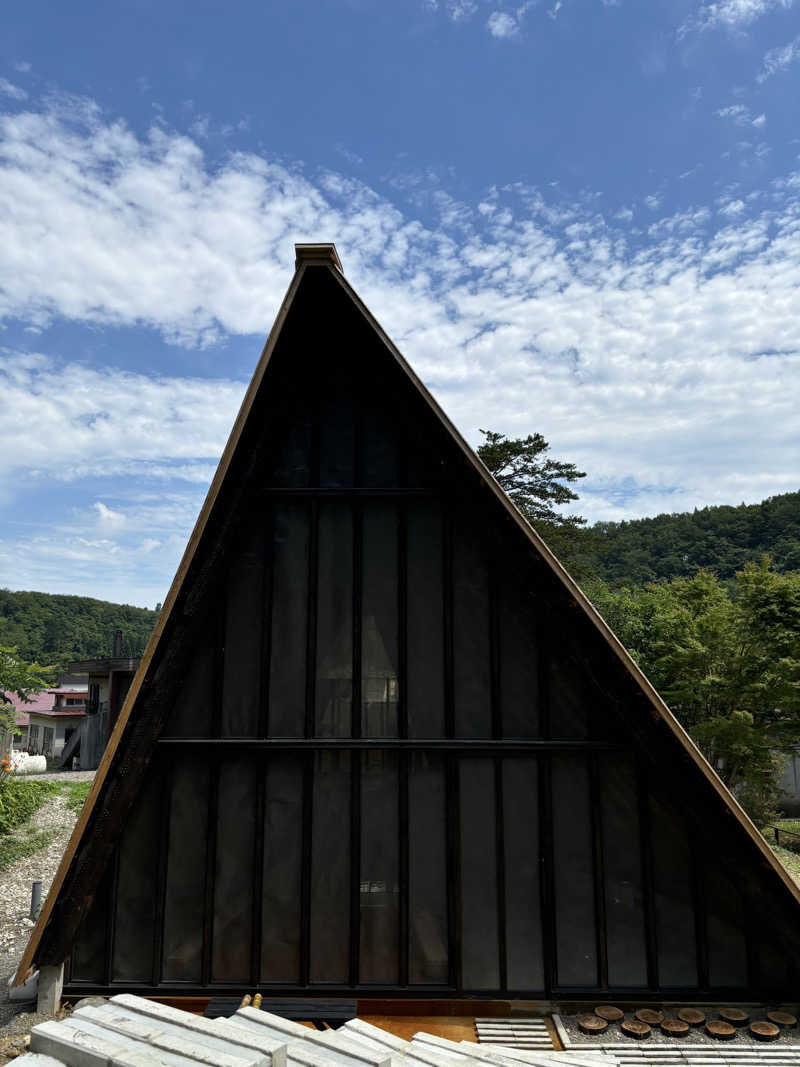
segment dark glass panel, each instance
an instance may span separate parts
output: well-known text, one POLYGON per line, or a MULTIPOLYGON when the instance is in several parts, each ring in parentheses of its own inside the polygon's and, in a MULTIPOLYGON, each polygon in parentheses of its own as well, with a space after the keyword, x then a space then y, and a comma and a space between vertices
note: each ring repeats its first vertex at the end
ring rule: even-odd
POLYGON ((582 756, 559 756, 552 757, 553 847, 557 968, 557 984, 562 987, 595 987, 598 982, 597 969, 593 847, 591 827, 589 772, 586 758, 582 756))
POLYGON ((512 574, 505 574, 500 584, 499 611, 499 657, 502 735, 507 738, 531 738, 539 736, 538 653, 533 599, 527 589, 522 587, 512 574))
POLYGON ((365 502, 362 517, 362 625, 361 730, 364 737, 397 737, 399 685, 398 672, 398 554, 397 507, 393 502, 377 500, 365 502))
POLYGON ((580 663, 571 659, 551 639, 548 643, 549 661, 549 693, 550 733, 553 738, 574 739, 586 739, 589 734, 589 713, 598 714, 597 701, 589 691, 583 673, 585 669, 580 663))
POLYGON ((477 536, 457 520, 453 536, 453 639, 454 661, 455 731, 456 737, 492 737, 490 685, 490 620, 489 575, 484 549, 477 536))
POLYGON ((226 610, 223 690, 221 716, 221 736, 256 736, 259 726, 260 685, 264 610, 264 563, 265 533, 260 522, 242 541, 229 571, 226 583, 226 610))
POLYGON ((352 725, 352 608, 353 586, 353 535, 351 506, 344 501, 332 500, 321 502, 319 510, 318 543, 318 607, 317 632, 316 723, 316 734, 322 737, 350 737, 352 725))
POLYGON ((314 766, 311 890, 311 955, 310 978, 312 982, 347 982, 349 977, 350 913, 350 821, 351 759, 349 751, 321 751, 314 756, 314 766))
POLYGON ((658 798, 651 797, 651 818, 658 953, 659 983, 662 988, 696 986, 698 981, 695 933, 695 920, 692 890, 692 869, 690 848, 685 826, 679 815, 658 798))
POLYGON ((310 485, 311 448, 312 428, 311 419, 308 414, 294 413, 282 426, 272 454, 273 466, 267 477, 267 484, 278 488, 292 487, 306 487, 310 485))
POLYGON ((707 928, 709 975, 710 987, 745 987, 748 983, 747 952, 745 932, 745 911, 743 898, 734 883, 712 861, 705 864, 705 890, 707 909, 707 928))
POLYGON ((328 383, 322 393, 320 417, 320 487, 349 487, 355 484, 353 467, 354 445, 354 413, 352 389, 346 381, 328 383))
POLYGON ((360 953, 359 982, 393 985, 399 981, 398 945, 399 898, 398 758, 396 753, 381 751, 361 753, 361 863, 360 886, 360 953))
POLYGON ((295 500, 275 504, 273 515, 273 559, 271 641, 268 730, 271 737, 302 737, 305 733, 309 558, 309 505, 295 500))
POLYGON ((505 858, 507 987, 518 990, 542 990, 544 986, 539 855, 538 761, 531 756, 503 760, 503 815, 505 858))
POLYGON ((603 755, 599 760, 600 794, 602 818, 602 834, 604 865, 608 974, 609 985, 624 987, 647 986, 647 971, 638 796, 634 762, 630 755, 603 755))
POLYGON ((263 870, 261 981, 296 983, 300 978, 301 875, 303 838, 302 827, 303 793, 303 765, 299 757, 286 754, 269 760, 266 769, 263 870))
POLYGON ((365 410, 363 426, 362 483, 365 486, 388 488, 397 486, 399 466, 398 455, 398 436, 396 422, 392 415, 385 410, 371 405, 365 410))
POLYGON ((227 982, 247 982, 250 976, 253 929, 254 844, 256 797, 256 766, 253 760, 245 757, 223 761, 220 768, 215 879, 212 981, 227 982))
POLYGON ((444 720, 444 635, 443 631, 442 524, 441 508, 439 502, 421 502, 409 505, 407 516, 407 689, 408 733, 411 738, 441 738, 445 737, 444 720))
POLYGON ((98 887, 93 901, 79 928, 72 950, 71 965, 71 980, 106 984, 105 963, 109 918, 109 913, 114 885, 114 862, 112 858, 98 887))
POLYGON ((200 982, 203 940, 203 927, 210 779, 208 764, 192 757, 178 758, 173 771, 169 812, 170 824, 166 880, 162 976, 165 981, 200 982))
POLYGON ((189 737, 206 738, 211 736, 212 716, 215 699, 215 685, 214 668, 216 649, 204 636, 199 640, 186 675, 165 728, 164 737, 189 737))
POLYGON ((408 839, 409 861, 409 983, 414 984, 445 984, 448 980, 448 949, 446 835, 446 803, 444 762, 440 755, 414 751, 410 756, 408 795, 409 807, 408 839))
POLYGON ((465 990, 496 989, 500 986, 499 963, 495 796, 495 768, 492 760, 467 758, 460 761, 460 829, 462 916, 462 979, 465 990))
POLYGON ((159 864, 159 839, 163 816, 161 805, 163 786, 160 776, 151 774, 130 814, 120 841, 119 864, 115 905, 116 915, 113 954, 112 974, 115 981, 141 981, 149 985, 152 979, 157 883, 159 864))

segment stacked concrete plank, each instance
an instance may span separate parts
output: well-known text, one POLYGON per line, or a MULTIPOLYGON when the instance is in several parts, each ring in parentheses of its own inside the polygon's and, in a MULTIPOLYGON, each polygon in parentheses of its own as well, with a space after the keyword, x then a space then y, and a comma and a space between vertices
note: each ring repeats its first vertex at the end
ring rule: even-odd
POLYGON ((420 1031, 409 1042, 356 1018, 336 1030, 317 1031, 253 1007, 240 1008, 231 1018, 207 1019, 132 995, 120 995, 101 1005, 82 1007, 63 1020, 46 1022, 32 1029, 31 1052, 17 1061, 24 1067, 197 1067, 198 1063, 212 1067, 649 1067, 800 1067, 800 1049, 781 1047, 753 1048, 711 1048, 707 1045, 659 1046, 617 1045, 600 1050, 555 1052, 551 1043, 549 1049, 509 1047, 496 1043, 456 1042, 420 1031))
POLYGON ((476 1017, 475 1024, 479 1042, 525 1049, 547 1049, 552 1050, 554 1046, 545 1022, 543 1018, 490 1018, 476 1017))

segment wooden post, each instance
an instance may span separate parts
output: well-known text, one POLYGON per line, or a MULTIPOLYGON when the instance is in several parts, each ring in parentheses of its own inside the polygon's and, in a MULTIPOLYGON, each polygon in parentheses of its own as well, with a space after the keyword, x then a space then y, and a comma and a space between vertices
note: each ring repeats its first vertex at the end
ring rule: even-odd
POLYGON ((56 966, 45 966, 40 969, 38 983, 37 1012, 46 1015, 54 1016, 59 1012, 64 978, 64 967, 63 963, 56 966))

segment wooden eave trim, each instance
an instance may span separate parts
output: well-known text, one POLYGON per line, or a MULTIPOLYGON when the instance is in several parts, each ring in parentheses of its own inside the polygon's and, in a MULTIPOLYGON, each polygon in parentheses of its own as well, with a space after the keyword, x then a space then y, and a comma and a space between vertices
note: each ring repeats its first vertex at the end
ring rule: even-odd
POLYGON ((732 812, 795 901, 800 905, 800 892, 739 803, 727 788, 603 618, 538 534, 522 515, 448 417, 330 257, 298 257, 296 270, 269 334, 203 505, 162 609, 122 708, 94 779, 92 787, 72 834, 14 977, 15 987, 24 981, 33 963, 38 946, 104 783, 135 703, 205 529, 288 314, 308 265, 327 269, 372 328, 480 478, 607 642, 658 715, 664 721, 725 804, 732 812))
POLYGON ((333 275, 397 362, 481 479, 547 564, 558 579, 609 645, 659 717, 663 720, 726 805, 732 812, 795 901, 800 905, 800 890, 768 845, 750 818, 699 749, 622 643, 563 565, 517 508, 475 452, 466 441, 342 273, 331 271, 333 275))
MULTIPOLYGON (((306 269, 304 262, 296 270, 267 339, 234 423, 233 427, 174 578, 99 765, 89 794, 75 826, 14 977, 13 984, 18 985, 24 981, 33 964, 40 941, 105 781, 135 703, 183 585, 184 580, 201 540, 272 355, 306 269)), ((329 261, 324 264, 331 269, 329 261)))

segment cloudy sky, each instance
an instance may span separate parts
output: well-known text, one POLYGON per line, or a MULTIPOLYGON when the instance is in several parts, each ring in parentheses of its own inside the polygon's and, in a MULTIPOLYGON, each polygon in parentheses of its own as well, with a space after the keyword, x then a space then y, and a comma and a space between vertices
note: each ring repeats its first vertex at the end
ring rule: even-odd
POLYGON ((540 430, 556 455, 588 471, 576 510, 591 520, 616 520, 719 503, 753 502, 800 486, 800 0, 335 0, 115 0, 5 0, 0 45, 0 587, 76 593, 153 606, 165 593, 291 273, 294 241, 335 241, 349 278, 472 444, 483 426, 515 435, 540 430))

